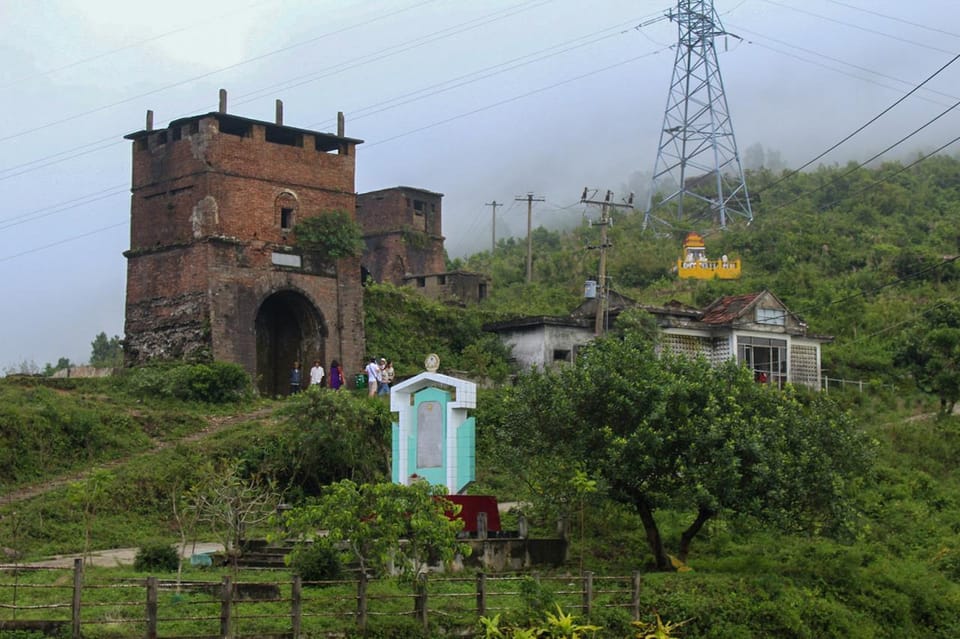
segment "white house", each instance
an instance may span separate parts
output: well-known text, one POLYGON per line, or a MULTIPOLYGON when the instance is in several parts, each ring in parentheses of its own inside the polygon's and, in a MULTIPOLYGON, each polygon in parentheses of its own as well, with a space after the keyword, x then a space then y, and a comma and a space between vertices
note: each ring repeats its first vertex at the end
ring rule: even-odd
MULTIPOLYGON (((621 310, 633 306, 649 312, 656 320, 661 332, 658 349, 691 356, 703 356, 709 361, 717 363, 733 358, 753 371, 757 381, 780 385, 787 382, 819 389, 821 385, 821 345, 833 338, 808 333, 807 325, 770 291, 722 297, 700 310, 673 301, 662 307, 637 304, 621 296, 612 297, 608 302, 609 323, 614 323, 621 310)), ((522 369, 546 368, 574 360, 579 349, 593 339, 597 301, 591 298, 566 317, 528 317, 486 325, 484 329, 498 334, 503 342, 512 348, 513 356, 522 369)))

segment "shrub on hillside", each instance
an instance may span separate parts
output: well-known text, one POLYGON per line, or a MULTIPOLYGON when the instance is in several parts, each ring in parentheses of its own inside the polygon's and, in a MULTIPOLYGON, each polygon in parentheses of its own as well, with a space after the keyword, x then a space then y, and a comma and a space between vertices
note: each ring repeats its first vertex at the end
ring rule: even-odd
POLYGON ((128 388, 135 393, 189 401, 213 403, 227 403, 241 400, 249 396, 251 389, 251 382, 249 376, 243 368, 235 364, 223 362, 212 362, 208 363, 164 365, 154 365, 135 369, 128 375, 128 388))
POLYGON ((324 581, 341 579, 343 575, 343 567, 336 550, 325 543, 315 543, 298 549, 290 557, 290 568, 305 581, 324 581))
POLYGON ((148 543, 140 547, 134 559, 134 570, 141 572, 152 571, 171 572, 176 571, 179 565, 179 555, 176 548, 173 545, 161 543, 148 543))

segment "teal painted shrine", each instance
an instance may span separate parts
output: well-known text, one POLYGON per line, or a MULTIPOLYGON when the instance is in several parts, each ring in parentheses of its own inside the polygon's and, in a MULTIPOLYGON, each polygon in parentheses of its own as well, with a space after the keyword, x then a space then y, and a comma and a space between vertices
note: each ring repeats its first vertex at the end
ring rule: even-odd
POLYGON ((471 382, 431 372, 424 372, 391 388, 391 411, 398 414, 398 421, 392 424, 392 481, 406 486, 418 479, 425 479, 432 484, 445 485, 450 494, 461 493, 475 478, 475 419, 467 415, 468 410, 476 407, 476 384, 471 382))

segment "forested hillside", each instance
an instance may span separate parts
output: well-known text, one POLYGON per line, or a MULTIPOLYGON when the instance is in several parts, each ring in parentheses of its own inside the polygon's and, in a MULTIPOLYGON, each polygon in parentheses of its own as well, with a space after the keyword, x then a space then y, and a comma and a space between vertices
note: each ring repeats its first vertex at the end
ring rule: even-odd
MULTIPOLYGON (((675 299, 701 307, 720 296, 769 289, 806 320, 812 332, 836 337, 824 350, 824 365, 829 376, 888 382, 903 378, 903 370, 895 367, 897 352, 930 310, 957 298, 955 288, 960 272, 955 261, 960 252, 960 159, 939 155, 912 164, 888 163, 875 168, 829 166, 805 173, 755 171, 747 174, 755 218, 751 226, 732 225, 725 231, 708 228, 705 221, 672 229, 643 229, 643 212, 614 214, 614 225, 609 229, 608 276, 611 288, 644 303, 659 304, 675 299), (705 235, 708 255, 716 260, 722 253, 743 260, 743 278, 735 281, 701 282, 677 279, 671 272, 681 252, 682 240, 691 229, 705 235)), ((525 285, 526 243, 515 239, 501 240, 493 256, 488 251, 454 262, 455 266, 492 273, 494 298, 484 311, 497 314, 566 313, 578 303, 585 279, 596 278, 598 253, 585 247, 598 245, 599 228, 586 224, 569 232, 533 231, 534 286, 525 285)))

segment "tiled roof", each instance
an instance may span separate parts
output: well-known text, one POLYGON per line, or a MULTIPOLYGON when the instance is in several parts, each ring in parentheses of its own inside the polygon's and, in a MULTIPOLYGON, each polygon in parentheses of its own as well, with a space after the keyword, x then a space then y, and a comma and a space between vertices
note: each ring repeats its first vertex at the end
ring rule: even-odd
POLYGON ((710 304, 703 312, 702 322, 708 324, 722 325, 731 323, 734 320, 759 297, 763 294, 761 292, 734 296, 726 296, 719 299, 710 304))

